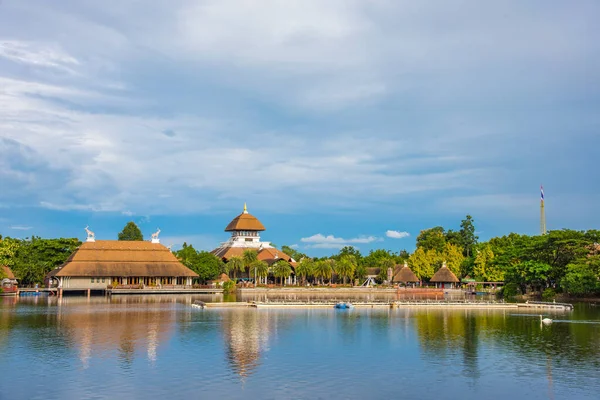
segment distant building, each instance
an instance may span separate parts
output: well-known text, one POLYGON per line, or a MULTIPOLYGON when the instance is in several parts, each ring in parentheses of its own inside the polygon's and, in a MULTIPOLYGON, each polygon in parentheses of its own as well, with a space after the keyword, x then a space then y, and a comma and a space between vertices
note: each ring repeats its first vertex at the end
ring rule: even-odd
MULTIPOLYGON (((210 252, 226 262, 233 256, 243 256, 244 250, 252 250, 257 252, 257 258, 266 262, 269 266, 277 261, 282 259, 295 266, 296 262, 293 258, 270 244, 270 242, 264 242, 260 240, 260 232, 265 231, 264 225, 255 217, 248 213, 246 205, 244 205, 243 212, 232 220, 224 230, 231 233, 230 239, 222 244, 210 252)), ((248 277, 247 273, 241 276, 248 277)))
POLYGON ((82 244, 69 258, 64 264, 49 273, 47 278, 53 285, 65 289, 81 289, 104 290, 110 285, 137 285, 141 286, 184 285, 191 285, 194 278, 199 276, 180 262, 169 249, 161 244, 156 239, 152 242, 144 241, 119 241, 109 240, 89 241, 82 244))

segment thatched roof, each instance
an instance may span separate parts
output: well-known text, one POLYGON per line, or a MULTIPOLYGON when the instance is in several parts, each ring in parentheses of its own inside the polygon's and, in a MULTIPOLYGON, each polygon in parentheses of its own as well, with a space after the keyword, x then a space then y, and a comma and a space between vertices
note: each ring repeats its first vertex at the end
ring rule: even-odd
POLYGON ((1 266, 0 268, 4 271, 4 275, 5 275, 7 279, 14 280, 16 279, 11 269, 7 266, 1 266))
POLYGON ((227 260, 234 256, 242 257, 245 250, 250 250, 257 251, 257 259, 269 263, 281 259, 285 260, 292 263, 294 261, 292 257, 274 247, 264 247, 260 249, 252 247, 233 247, 225 245, 211 251, 211 253, 222 259, 227 260))
POLYGON ((398 265, 396 267, 397 271, 393 277, 393 281, 398 282, 419 282, 419 279, 409 267, 406 263, 402 266, 398 265))
POLYGON ((218 277, 210 281, 211 282, 226 282, 231 280, 227 274, 223 273, 221 273, 218 277))
POLYGON ((369 276, 375 277, 378 276, 381 270, 381 268, 377 267, 369 267, 367 268, 366 269, 366 275, 369 276))
POLYGON ((161 244, 144 241, 112 241, 85 242, 74 252, 55 274, 57 276, 104 277, 114 277, 118 276, 129 277, 197 277, 197 274, 179 262, 170 250, 161 244))
POLYGON ((459 280, 451 270, 447 267, 445 263, 444 263, 440 269, 436 272, 430 280, 430 282, 448 282, 455 283, 459 282, 459 280))
POLYGON ((230 222, 225 229, 225 231, 263 231, 266 229, 263 225, 258 219, 247 212, 246 206, 244 206, 244 211, 230 222))

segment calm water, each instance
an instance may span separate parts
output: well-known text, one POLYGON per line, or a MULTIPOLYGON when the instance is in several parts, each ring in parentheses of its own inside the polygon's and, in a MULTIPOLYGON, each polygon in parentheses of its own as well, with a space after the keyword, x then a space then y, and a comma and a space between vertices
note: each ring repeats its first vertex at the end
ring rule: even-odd
POLYGON ((104 298, 65 297, 60 302, 54 298, 0 298, 0 399, 161 398, 301 398, 512 399, 600 399, 600 308, 581 304, 571 313, 546 314, 557 321, 552 325, 540 327, 539 316, 506 311, 372 309, 336 310, 214 309, 200 310, 190 307, 191 301, 203 296, 124 297, 104 298))

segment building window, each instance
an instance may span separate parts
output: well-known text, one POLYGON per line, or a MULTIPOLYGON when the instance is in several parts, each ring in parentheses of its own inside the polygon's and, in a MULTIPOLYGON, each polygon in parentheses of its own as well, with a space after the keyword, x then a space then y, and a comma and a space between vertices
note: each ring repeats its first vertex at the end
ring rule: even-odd
POLYGON ((104 276, 102 279, 102 283, 105 283, 105 279, 104 276))
POLYGON ((91 283, 94 283, 94 278, 91 278, 91 283))

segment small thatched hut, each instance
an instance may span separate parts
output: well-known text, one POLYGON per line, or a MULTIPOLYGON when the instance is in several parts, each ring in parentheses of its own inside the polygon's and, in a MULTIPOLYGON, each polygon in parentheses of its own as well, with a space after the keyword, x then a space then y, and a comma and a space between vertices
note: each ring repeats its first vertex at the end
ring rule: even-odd
POLYGON ((418 277, 414 273, 408 266, 406 261, 403 266, 397 265, 395 269, 396 272, 393 278, 393 282, 398 282, 407 284, 408 282, 413 284, 420 281, 418 277))
POLYGON ((17 285, 17 281, 11 269, 7 266, 0 266, 0 269, 2 269, 4 278, 2 278, 0 284, 5 287, 10 287, 15 286, 17 285))
POLYGON ((455 284, 459 282, 459 280, 451 270, 447 266, 445 260, 442 266, 433 276, 430 280, 430 282, 435 283, 437 288, 454 288, 455 284))
POLYGON ((208 281, 209 284, 215 284, 220 286, 224 284, 223 283, 231 280, 227 274, 223 273, 221 273, 218 277, 212 280, 208 281))

